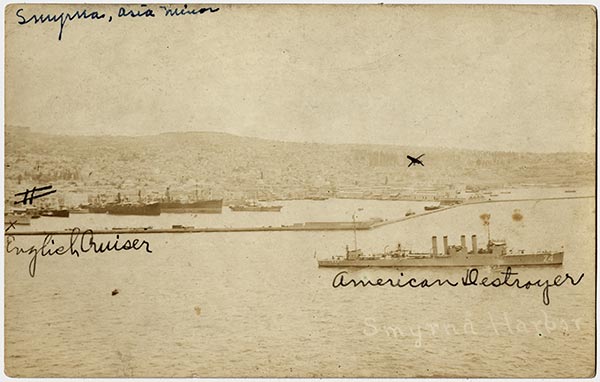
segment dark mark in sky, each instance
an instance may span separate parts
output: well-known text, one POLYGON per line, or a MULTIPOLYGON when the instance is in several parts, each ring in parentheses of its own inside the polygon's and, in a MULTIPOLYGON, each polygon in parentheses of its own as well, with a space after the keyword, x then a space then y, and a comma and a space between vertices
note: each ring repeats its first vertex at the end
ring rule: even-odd
POLYGON ((42 187, 38 188, 35 186, 32 190, 27 189, 23 192, 15 194, 14 196, 23 196, 22 200, 15 201, 14 204, 22 203, 24 206, 28 203, 31 205, 34 199, 40 198, 51 194, 56 192, 57 190, 53 190, 46 192, 42 194, 36 194, 36 192, 48 190, 52 188, 52 185, 42 187))
MULTIPOLYGON (((100 20, 104 19, 108 22, 112 22, 114 16, 110 15, 106 18, 106 13, 98 11, 92 11, 85 9, 74 12, 62 12, 59 14, 47 14, 27 15, 22 7, 16 11, 19 25, 35 24, 56 23, 60 24, 58 40, 62 40, 63 31, 68 21, 81 20, 100 20)), ((157 14, 167 17, 198 15, 206 13, 215 13, 221 9, 211 7, 194 9, 188 8, 188 4, 184 4, 183 7, 174 7, 158 6, 163 12, 157 14)), ((145 4, 133 5, 118 8, 117 18, 154 18, 158 16, 152 8, 145 4)))
POLYGON ((544 305, 550 305, 549 288, 554 286, 559 287, 568 281, 574 286, 578 285, 584 277, 584 272, 575 280, 572 276, 567 273, 563 276, 558 274, 551 283, 548 279, 522 282, 519 278, 510 278, 519 274, 512 271, 512 267, 507 267, 505 271, 499 273, 505 277, 491 280, 486 277, 479 279, 479 273, 478 269, 474 268, 467 269, 465 276, 461 278, 460 282, 446 279, 442 280, 436 279, 432 281, 425 279, 419 281, 415 278, 411 278, 406 281, 403 278, 405 274, 401 272, 399 277, 395 280, 390 278, 385 279, 379 278, 374 281, 369 279, 364 280, 346 279, 347 271, 341 271, 335 276, 332 282, 333 288, 358 287, 382 287, 384 286, 402 288, 406 287, 415 288, 429 288, 435 286, 440 286, 457 287, 460 285, 464 287, 473 286, 492 287, 496 288, 501 287, 515 287, 518 289, 529 289, 533 287, 543 288, 542 293, 543 301, 544 305))
POLYGON ((409 155, 407 155, 407 159, 408 159, 412 162, 407 166, 410 167, 414 164, 415 166, 418 164, 422 165, 420 166, 424 166, 424 165, 420 159, 420 158, 424 156, 426 154, 421 154, 421 155, 415 158, 409 155))

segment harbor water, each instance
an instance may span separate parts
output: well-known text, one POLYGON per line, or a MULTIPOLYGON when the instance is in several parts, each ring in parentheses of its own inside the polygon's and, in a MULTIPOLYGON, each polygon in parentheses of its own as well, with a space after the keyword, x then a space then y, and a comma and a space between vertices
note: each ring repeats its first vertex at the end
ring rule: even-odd
MULTIPOLYGON (((356 244, 365 252, 381 252, 398 244, 422 252, 431 249, 431 236, 448 236, 450 244, 460 244, 460 235, 477 235, 481 246, 488 237, 479 215, 491 213, 491 238, 506 239, 508 248, 529 250, 564 250, 563 267, 532 267, 513 269, 521 280, 553 280, 558 275, 584 275, 581 284, 550 288, 550 305, 543 305, 541 289, 456 287, 406 288, 332 288, 332 279, 341 269, 319 269, 317 259, 345 254, 345 245, 354 246, 353 231, 154 234, 119 236, 148 240, 152 253, 126 251, 38 258, 36 277, 28 276, 28 255, 5 254, 5 365, 9 377, 344 377, 583 377, 592 375, 594 368, 595 257, 594 198, 585 199, 513 202, 464 206, 367 231, 356 232, 356 244), (521 220, 512 217, 518 209, 521 220)), ((308 221, 351 221, 353 213, 359 221, 373 218, 392 219, 402 217, 409 208, 418 213, 428 202, 328 200, 324 201, 284 201, 281 213, 251 213, 224 211, 221 215, 166 214, 156 217, 143 217, 78 214, 65 219, 43 217, 18 230, 128 227, 186 225, 201 227, 277 226, 308 221)), ((404 277, 460 280, 466 269, 365 269, 348 270, 350 278, 371 280, 404 277)), ((43 243, 43 236, 16 236, 14 243, 24 248, 43 243)), ((481 276, 497 277, 497 270, 480 268, 481 276)), ((56 243, 68 243, 68 236, 55 237, 56 243)), ((101 235, 96 240, 115 239, 110 235, 101 235)))

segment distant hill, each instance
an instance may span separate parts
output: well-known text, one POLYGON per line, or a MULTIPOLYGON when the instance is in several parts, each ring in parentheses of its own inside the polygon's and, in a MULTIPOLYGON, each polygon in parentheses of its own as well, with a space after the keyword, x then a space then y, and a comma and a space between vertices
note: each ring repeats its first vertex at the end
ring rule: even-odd
POLYGON ((95 136, 60 136, 7 128, 5 137, 6 157, 5 177, 8 190, 20 183, 66 182, 82 192, 117 189, 133 193, 140 189, 147 191, 161 192, 166 188, 189 190, 197 184, 201 189, 230 197, 240 197, 261 192, 276 196, 350 189, 372 190, 423 187, 441 187, 447 185, 469 185, 481 187, 498 187, 522 184, 571 185, 593 185, 595 178, 595 154, 585 153, 558 153, 552 154, 496 152, 442 148, 431 148, 385 145, 328 144, 284 142, 209 132, 170 133, 137 137, 95 136), (407 155, 423 155, 424 167, 408 167, 407 155))

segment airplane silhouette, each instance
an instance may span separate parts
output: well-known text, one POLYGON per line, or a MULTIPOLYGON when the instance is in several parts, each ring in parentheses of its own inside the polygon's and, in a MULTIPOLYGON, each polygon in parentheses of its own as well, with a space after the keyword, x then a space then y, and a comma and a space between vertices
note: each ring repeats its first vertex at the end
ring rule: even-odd
POLYGON ((410 167, 414 164, 415 165, 420 164, 421 166, 425 166, 424 165, 421 160, 418 159, 422 157, 426 154, 421 154, 421 155, 416 158, 415 158, 411 156, 407 155, 407 158, 412 162, 407 166, 410 167))

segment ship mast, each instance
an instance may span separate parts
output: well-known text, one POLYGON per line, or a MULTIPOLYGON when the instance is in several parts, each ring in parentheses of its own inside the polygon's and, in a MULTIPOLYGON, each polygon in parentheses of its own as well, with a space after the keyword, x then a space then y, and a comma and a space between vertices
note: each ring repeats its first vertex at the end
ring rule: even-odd
POLYGON ((356 227, 356 219, 355 214, 354 212, 352 216, 353 222, 354 239, 354 243, 355 251, 357 250, 357 244, 356 227))

